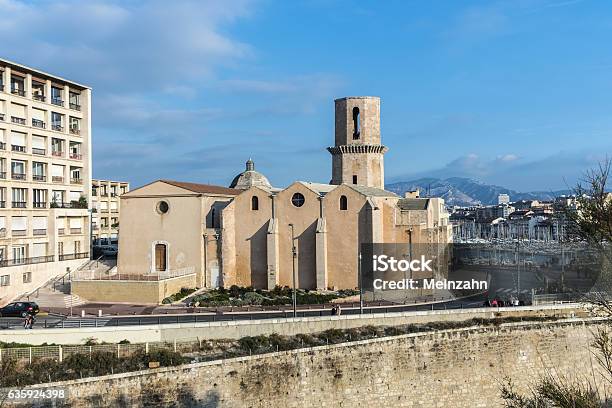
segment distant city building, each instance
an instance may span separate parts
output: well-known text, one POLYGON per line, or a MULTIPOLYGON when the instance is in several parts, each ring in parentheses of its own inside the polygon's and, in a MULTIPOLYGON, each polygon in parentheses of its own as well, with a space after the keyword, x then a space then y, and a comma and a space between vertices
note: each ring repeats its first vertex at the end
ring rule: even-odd
POLYGON ((0 305, 34 289, 55 276, 66 272, 67 268, 76 269, 89 257, 89 212, 91 177, 91 91, 89 87, 18 64, 0 59, 0 305))
POLYGON ((507 194, 499 194, 498 197, 498 204, 506 204, 506 205, 510 203, 510 196, 507 194))
POLYGON ((119 229, 120 202, 119 197, 129 191, 129 182, 92 179, 92 193, 91 191, 93 216, 92 223, 92 238, 95 242, 100 239, 114 239, 118 237, 119 229))

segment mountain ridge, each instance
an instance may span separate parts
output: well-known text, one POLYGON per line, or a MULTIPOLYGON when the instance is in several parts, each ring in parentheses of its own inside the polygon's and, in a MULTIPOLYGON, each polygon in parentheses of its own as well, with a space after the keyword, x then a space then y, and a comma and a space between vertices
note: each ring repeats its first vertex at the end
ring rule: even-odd
POLYGON ((414 190, 418 188, 421 192, 421 196, 441 197, 445 199, 446 204, 460 206, 488 205, 497 204, 497 199, 499 194, 508 194, 511 201, 530 200, 551 200, 560 195, 572 193, 568 190, 522 192, 491 184, 487 184, 472 178, 458 177, 451 177, 443 179, 432 177, 423 177, 418 179, 409 181, 401 181, 388 184, 384 187, 389 191, 391 191, 403 196, 406 191, 414 190))

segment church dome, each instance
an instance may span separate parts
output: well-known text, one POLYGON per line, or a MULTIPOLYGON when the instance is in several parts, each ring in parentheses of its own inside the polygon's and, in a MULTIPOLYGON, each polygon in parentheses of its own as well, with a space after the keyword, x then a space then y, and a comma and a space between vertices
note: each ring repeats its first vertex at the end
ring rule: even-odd
POLYGON ((255 170, 255 166, 253 161, 250 158, 246 163, 246 167, 245 171, 237 175, 232 181, 229 187, 237 189, 247 189, 253 186, 256 186, 268 190, 270 190, 272 187, 268 179, 262 174, 256 171, 255 170))

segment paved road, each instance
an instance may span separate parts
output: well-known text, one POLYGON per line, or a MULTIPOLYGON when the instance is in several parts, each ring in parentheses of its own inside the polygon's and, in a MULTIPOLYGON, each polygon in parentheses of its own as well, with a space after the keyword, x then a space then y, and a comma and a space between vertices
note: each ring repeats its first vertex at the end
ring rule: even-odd
MULTIPOLYGON (((263 311, 214 313, 207 312, 163 315, 148 315, 113 317, 91 318, 68 318, 61 316, 47 316, 38 318, 34 327, 51 329, 66 327, 111 327, 143 325, 203 322, 243 320, 256 320, 276 318, 289 318, 294 316, 292 310, 278 311, 263 311)), ((413 311, 443 310, 482 307, 484 299, 480 294, 471 298, 438 303, 414 305, 403 305, 369 306, 364 307, 364 313, 371 314, 391 312, 413 311)), ((0 318, 0 330, 23 329, 23 319, 17 318, 0 318)), ((324 309, 302 309, 297 312, 297 317, 331 316, 331 308, 324 309)), ((342 307, 342 314, 360 314, 359 307, 342 307)))

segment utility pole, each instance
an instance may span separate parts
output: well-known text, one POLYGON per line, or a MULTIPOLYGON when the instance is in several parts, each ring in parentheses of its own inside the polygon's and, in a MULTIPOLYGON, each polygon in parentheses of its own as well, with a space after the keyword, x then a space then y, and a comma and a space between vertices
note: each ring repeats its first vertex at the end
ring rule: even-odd
POLYGON ((360 250, 358 257, 358 276, 359 284, 359 305, 360 315, 363 314, 363 288, 362 267, 362 255, 360 250))
POLYGON ((296 265, 297 253, 295 244, 294 225, 290 222, 289 226, 291 229, 292 256, 292 266, 293 272, 292 270, 293 292, 293 318, 297 317, 297 304, 296 281, 296 265))

